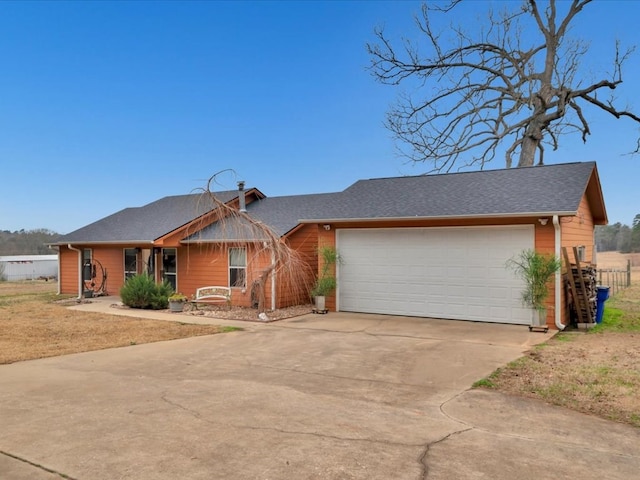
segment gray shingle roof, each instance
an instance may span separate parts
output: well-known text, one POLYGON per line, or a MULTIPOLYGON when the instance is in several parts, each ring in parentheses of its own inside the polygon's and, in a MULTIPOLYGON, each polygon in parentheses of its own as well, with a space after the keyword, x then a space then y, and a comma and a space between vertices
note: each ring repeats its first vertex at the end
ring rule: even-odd
POLYGON ((529 214, 550 214, 576 212, 595 166, 594 162, 578 163, 447 174, 360 180, 342 192, 338 206, 327 206, 322 216, 305 218, 322 220, 400 218, 429 218, 524 215, 529 214))
MULTIPOLYGON (((282 236, 299 224, 299 220, 305 218, 313 218, 324 215, 331 205, 338 206, 341 193, 327 193, 323 194, 315 194, 277 197, 269 197, 247 204, 247 213, 252 217, 268 226, 278 235, 282 236)), ((252 234, 248 234, 249 229, 244 226, 244 222, 240 221, 233 224, 218 222, 207 227, 186 239, 185 242, 204 241, 214 241, 248 239, 255 240, 252 234)))
MULTIPOLYGON (((300 223, 309 222, 411 218, 459 218, 566 214, 576 214, 595 166, 594 162, 578 163, 487 171, 421 176, 382 178, 358 181, 342 192, 333 193, 264 198, 249 205, 246 210, 253 217, 272 227, 277 234, 283 235, 300 223)), ((213 224, 186 241, 216 241, 241 239, 245 230, 213 224)))
MULTIPOLYGON (((279 235, 283 235, 301 223, 338 221, 413 218, 461 218, 540 215, 571 215, 576 213, 595 170, 595 162, 576 163, 496 170, 422 176, 382 178, 357 181, 343 192, 262 198, 246 205, 248 214, 272 228, 279 235)), ((164 198, 142 207, 126 209, 62 237, 58 244, 89 242, 151 242, 182 226, 211 209, 211 204, 198 204, 201 195, 184 195, 164 198)), ((242 221, 238 227, 223 229, 220 223, 216 223, 187 238, 187 242, 247 239, 251 236, 242 221)), ((215 192, 218 198, 227 202, 237 197, 238 191, 215 192)), ((606 220, 606 212, 602 211, 602 218, 606 220)))
MULTIPOLYGON (((63 236, 55 244, 82 243, 149 243, 165 235, 186 224, 211 210, 213 206, 212 201, 205 196, 198 194, 168 196, 141 207, 127 208, 63 236)), ((238 190, 216 192, 217 197, 224 202, 230 201, 238 196, 238 190)))

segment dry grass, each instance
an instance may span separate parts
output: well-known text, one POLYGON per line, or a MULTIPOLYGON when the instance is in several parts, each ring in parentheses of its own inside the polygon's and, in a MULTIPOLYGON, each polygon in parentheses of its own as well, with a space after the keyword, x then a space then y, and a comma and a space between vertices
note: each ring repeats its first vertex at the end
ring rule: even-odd
POLYGON ((632 269, 640 273, 640 253, 631 253, 625 254, 618 252, 597 252, 597 263, 599 268, 626 268, 628 260, 631 262, 632 269))
POLYGON ((211 325, 198 325, 176 322, 159 321, 111 315, 73 311, 56 302, 56 282, 0 282, 0 364, 94 350, 220 333, 230 329, 211 325))
POLYGON ((607 302, 603 324, 587 333, 570 332, 558 334, 548 342, 536 348, 520 359, 495 372, 487 379, 480 381, 478 385, 497 389, 503 392, 537 398, 556 405, 565 406, 576 410, 640 427, 640 269, 633 271, 633 282, 630 288, 623 290, 607 302))

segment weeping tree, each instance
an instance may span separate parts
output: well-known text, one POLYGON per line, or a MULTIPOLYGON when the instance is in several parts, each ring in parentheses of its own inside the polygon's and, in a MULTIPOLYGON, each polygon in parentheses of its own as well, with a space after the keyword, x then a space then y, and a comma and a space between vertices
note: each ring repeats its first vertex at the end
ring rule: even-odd
MULTIPOLYGON (((461 0, 455 0, 443 6, 423 4, 420 14, 415 18, 421 41, 404 40, 399 47, 380 29, 375 30, 376 42, 367 45, 373 76, 383 84, 407 86, 413 92, 402 94, 387 115, 386 125, 398 141, 400 152, 414 162, 433 162, 433 171, 449 171, 454 167, 476 166, 481 168, 504 151, 507 169, 517 160, 517 167, 544 163, 544 145, 557 149, 561 137, 566 134, 580 134, 584 143, 591 132, 587 114, 594 109, 603 111, 618 119, 623 117, 640 124, 640 117, 617 104, 612 92, 623 82, 622 69, 634 48, 623 49, 616 41, 610 71, 598 79, 589 79, 580 68, 589 44, 568 37, 569 27, 591 0, 573 0, 569 3, 550 0, 543 6, 536 0, 526 0, 516 9, 490 12, 484 24, 478 23, 474 34, 456 26, 448 27, 444 33, 436 30, 434 23, 437 17, 457 14, 461 0)), ((634 154, 640 151, 640 140, 636 139, 634 154)))
MULTIPOLYGON (((300 303, 309 301, 313 272, 308 262, 300 253, 289 246, 273 228, 253 217, 236 205, 228 203, 217 197, 214 190, 215 186, 221 184, 220 179, 226 175, 236 175, 233 170, 227 169, 217 173, 208 179, 206 186, 199 190, 202 204, 206 206, 206 210, 218 212, 216 226, 216 237, 220 239, 209 244, 212 249, 224 249, 230 246, 247 246, 246 273, 245 283, 257 300, 259 314, 267 312, 266 289, 273 275, 277 277, 279 285, 287 289, 288 297, 295 302, 300 303)), ((207 226, 210 219, 205 216, 194 225, 196 231, 207 226)))

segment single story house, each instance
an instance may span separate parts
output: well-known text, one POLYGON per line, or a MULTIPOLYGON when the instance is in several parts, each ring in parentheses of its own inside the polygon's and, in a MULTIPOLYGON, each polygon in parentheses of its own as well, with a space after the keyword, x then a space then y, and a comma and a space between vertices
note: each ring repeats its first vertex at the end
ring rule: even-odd
MULTIPOLYGON (((510 169, 360 180, 341 192, 267 198, 257 187, 214 193, 224 205, 245 211, 250 218, 265 224, 304 257, 313 271, 318 272, 317 245, 335 245, 342 260, 336 267, 338 289, 327 301, 328 309, 335 310, 520 324, 530 324, 529 312, 520 305, 522 283, 504 264, 526 248, 560 256, 562 247, 578 247, 583 261, 595 263, 594 225, 607 224, 607 215, 595 161, 510 169)), ((60 293, 81 293, 90 277, 93 289, 106 276, 101 288, 114 295, 129 276, 146 270, 158 280, 169 280, 176 290, 191 296, 198 287, 210 285, 231 286, 233 305, 251 305, 247 278, 269 262, 250 253, 258 242, 240 234, 228 235, 222 227, 225 214, 208 199, 199 195, 168 196, 142 207, 128 208, 66 235, 55 244, 59 249, 60 293), (96 273, 96 264, 109 275, 96 273), (85 266, 94 260, 93 271, 85 266)), ((568 322, 560 273, 556 275, 548 302, 548 325, 560 328, 568 322)), ((286 285, 279 285, 275 275, 268 286, 269 308, 275 309, 291 304, 286 285)))

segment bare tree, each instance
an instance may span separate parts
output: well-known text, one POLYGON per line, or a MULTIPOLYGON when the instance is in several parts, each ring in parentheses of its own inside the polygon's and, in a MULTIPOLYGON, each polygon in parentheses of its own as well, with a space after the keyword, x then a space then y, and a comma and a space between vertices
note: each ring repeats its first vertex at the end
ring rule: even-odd
MULTIPOLYGON (((424 4, 416 22, 429 53, 424 55, 415 43, 405 40, 401 48, 396 48, 381 29, 376 29, 377 43, 367 45, 374 77, 383 84, 406 85, 415 89, 415 94, 403 93, 387 115, 387 126, 402 146, 399 150, 413 162, 432 161, 435 171, 448 171, 455 167, 475 165, 481 168, 504 150, 507 169, 511 167, 515 156, 519 167, 534 165, 538 153, 538 163, 542 165, 545 144, 557 149, 560 136, 580 132, 584 143, 591 132, 584 106, 594 107, 617 118, 626 117, 640 124, 640 116, 614 104, 613 90, 622 83, 622 67, 634 49, 623 50, 616 41, 612 70, 596 81, 584 79, 580 71, 581 61, 588 52, 588 44, 566 37, 570 24, 591 0, 575 0, 558 4, 568 9, 561 19, 554 0, 550 0, 543 9, 536 0, 525 0, 520 9, 489 14, 485 25, 480 25, 478 33, 473 36, 460 27, 451 27, 452 37, 449 41, 433 27, 433 15, 448 15, 462 0, 454 0, 443 8, 424 4)), ((640 150, 639 139, 634 154, 640 150)))
MULTIPOLYGON (((211 186, 217 185, 222 174, 236 174, 233 170, 227 169, 217 173, 208 179, 206 186, 200 189, 201 199, 207 207, 212 206, 212 210, 217 212, 218 241, 210 242, 212 249, 223 249, 230 245, 247 246, 247 254, 246 285, 257 298, 258 312, 263 313, 267 311, 266 298, 266 289, 272 275, 277 277, 279 288, 285 288, 289 299, 295 303, 309 302, 311 283, 314 277, 314 272, 305 258, 288 244, 273 228, 255 218, 235 205, 226 203, 217 197, 211 186)), ((207 226, 210 220, 206 218, 194 225, 196 231, 207 226)))

